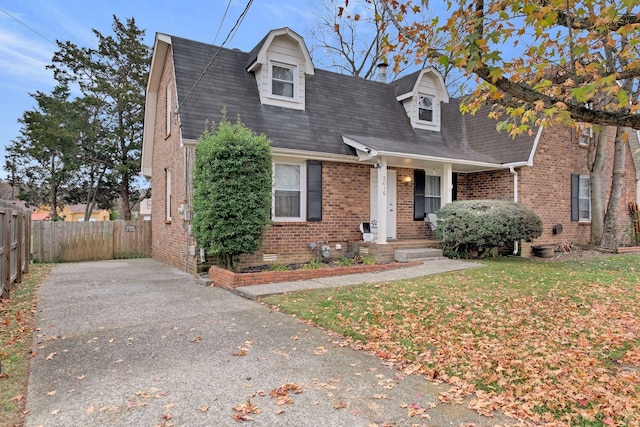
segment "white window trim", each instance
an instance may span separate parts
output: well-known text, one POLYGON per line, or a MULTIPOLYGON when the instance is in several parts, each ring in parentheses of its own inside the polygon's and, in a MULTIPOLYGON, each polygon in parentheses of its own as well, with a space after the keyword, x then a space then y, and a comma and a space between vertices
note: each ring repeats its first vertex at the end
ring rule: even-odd
POLYGON ((416 100, 416 122, 419 123, 429 125, 435 125, 436 115, 436 98, 434 95, 423 93, 418 93, 416 100), (431 99, 432 103, 432 120, 430 121, 420 119, 420 98, 427 97, 431 99))
POLYGON ((306 213, 307 205, 307 177, 306 162, 299 162, 287 160, 283 161, 275 160, 273 161, 272 190, 272 208, 273 216, 272 220, 275 222, 306 222, 307 212, 306 213), (300 217, 279 217, 275 216, 275 164, 300 166, 300 217))
POLYGON ((298 102, 298 67, 299 66, 278 61, 269 61, 268 74, 268 95, 270 98, 292 102, 298 102), (293 73, 293 97, 289 97, 273 94, 273 90, 272 86, 273 80, 273 67, 275 66, 292 69, 293 73))
POLYGON ((173 82, 169 82, 166 89, 166 119, 165 136, 170 136, 172 129, 172 100, 173 82))
POLYGON ((578 190, 578 223, 590 223, 592 219, 591 204, 590 181, 590 175, 584 175, 580 174, 578 182, 579 187, 578 190), (588 198, 589 206, 589 218, 582 218, 580 215, 580 201, 585 199, 580 197, 580 190, 582 187, 581 183, 583 178, 589 180, 588 192, 589 196, 588 198))
MULTIPOLYGON (((429 199, 436 199, 436 198, 440 200, 440 207, 442 207, 442 187, 443 179, 441 176, 437 175, 426 175, 425 173, 425 196, 424 194, 425 202, 425 207, 426 205, 426 200, 429 199), (437 195, 433 194, 428 194, 427 189, 427 181, 433 177, 438 177, 440 182, 440 187, 438 187, 438 192, 441 193, 437 195)), ((436 213, 434 212, 425 212, 428 213, 436 213)))
POLYGON ((165 202, 166 208, 166 221, 168 222, 172 221, 171 209, 172 207, 172 173, 171 169, 165 169, 166 178, 165 176, 166 194, 166 198, 165 202))

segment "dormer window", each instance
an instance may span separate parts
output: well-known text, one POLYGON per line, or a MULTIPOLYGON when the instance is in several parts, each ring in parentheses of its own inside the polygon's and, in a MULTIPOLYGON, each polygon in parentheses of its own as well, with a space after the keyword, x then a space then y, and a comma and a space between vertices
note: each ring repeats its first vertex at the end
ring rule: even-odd
POLYGON ((278 63, 271 63, 271 94, 275 96, 293 99, 295 98, 295 85, 296 67, 294 66, 278 63))
POLYGON ((421 95, 418 98, 418 120, 425 122, 433 122, 433 98, 429 96, 421 95))

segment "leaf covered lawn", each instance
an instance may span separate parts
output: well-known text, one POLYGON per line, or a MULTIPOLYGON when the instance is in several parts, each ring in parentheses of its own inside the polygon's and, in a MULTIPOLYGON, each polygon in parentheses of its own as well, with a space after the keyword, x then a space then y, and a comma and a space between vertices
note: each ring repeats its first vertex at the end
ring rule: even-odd
POLYGON ((443 403, 461 403, 463 397, 472 396, 469 406, 481 414, 490 415, 496 410, 522 422, 549 425, 616 426, 640 426, 640 257, 632 255, 595 257, 589 260, 546 263, 512 258, 487 261, 484 267, 423 278, 334 290, 308 291, 268 298, 265 302, 276 306, 283 311, 336 331, 353 340, 354 346, 373 352, 404 372, 424 375, 430 379, 451 384, 450 390, 439 397, 443 403))

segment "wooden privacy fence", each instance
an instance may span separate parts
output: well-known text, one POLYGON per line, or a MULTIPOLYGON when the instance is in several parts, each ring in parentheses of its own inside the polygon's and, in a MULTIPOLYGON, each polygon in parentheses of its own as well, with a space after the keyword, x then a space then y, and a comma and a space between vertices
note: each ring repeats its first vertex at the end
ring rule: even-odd
POLYGON ((66 222, 34 221, 32 227, 33 245, 32 250, 34 262, 70 262, 103 260, 125 258, 138 258, 149 257, 151 253, 151 221, 108 221, 66 222))
POLYGON ((30 213, 26 212, 14 205, 0 200, 0 298, 11 298, 11 292, 17 283, 21 283, 23 273, 27 273, 29 269, 30 239, 30 228, 31 220, 30 213))

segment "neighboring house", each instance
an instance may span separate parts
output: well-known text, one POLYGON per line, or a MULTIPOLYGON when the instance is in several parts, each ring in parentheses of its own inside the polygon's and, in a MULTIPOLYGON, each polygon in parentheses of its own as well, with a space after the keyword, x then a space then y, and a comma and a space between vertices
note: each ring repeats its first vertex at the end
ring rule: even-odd
MULTIPOLYGON (((190 229, 191 183, 197 140, 205 128, 222 119, 223 109, 231 122, 239 117, 246 127, 271 139, 274 174, 272 220, 261 251, 241 258, 242 265, 307 261, 314 255, 311 243, 321 241, 350 248, 363 240, 360 223, 370 223, 375 240, 367 247, 382 260, 396 242, 423 241, 428 234, 424 215, 453 200, 488 198, 516 200, 534 209, 544 222, 544 231, 536 244, 562 241, 587 242, 589 234, 589 181, 584 141, 567 128, 534 129, 533 135, 514 138, 496 131, 496 122, 486 117, 488 110, 472 116, 459 113, 460 101, 449 97, 442 76, 431 67, 392 82, 372 81, 316 69, 302 37, 287 28, 273 30, 249 53, 161 34, 156 37, 147 91, 142 160, 142 173, 153 180, 152 257, 194 273, 201 258, 190 229), (563 226, 562 235, 552 233, 558 224, 563 226)), ((628 153, 620 219, 628 239, 627 202, 637 200, 637 176, 632 154, 628 153)))
MULTIPOLYGON (((58 215, 66 221, 69 222, 80 222, 84 221, 86 204, 72 204, 70 205, 65 205, 58 209, 58 215)), ((47 206, 41 206, 32 213, 32 220, 50 220, 50 212, 51 208, 47 206)), ((90 221, 110 221, 110 211, 108 210, 94 209, 91 214, 90 221)))
POLYGON ((152 199, 150 198, 145 198, 139 202, 139 219, 141 219, 147 221, 151 220, 152 204, 152 199))

